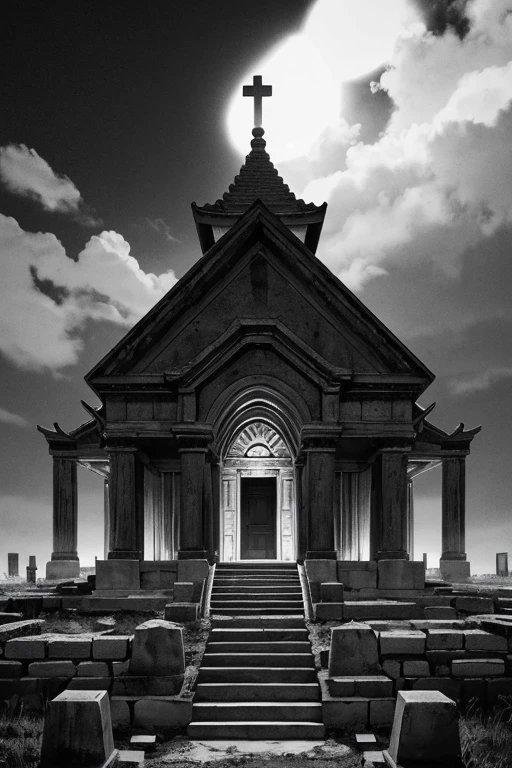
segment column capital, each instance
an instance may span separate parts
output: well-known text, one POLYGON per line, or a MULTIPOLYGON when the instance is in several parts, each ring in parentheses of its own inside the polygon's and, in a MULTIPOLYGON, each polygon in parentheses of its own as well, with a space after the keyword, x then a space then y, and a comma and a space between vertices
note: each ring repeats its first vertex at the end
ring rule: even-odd
POLYGON ((132 441, 128 441, 124 439, 110 439, 107 444, 106 449, 108 453, 136 453, 138 449, 136 446, 134 446, 132 441))
POLYGON ((172 428, 172 432, 177 439, 178 443, 178 449, 179 453, 189 452, 200 453, 207 453, 209 444, 213 441, 213 433, 211 429, 208 425, 191 424, 187 425, 178 425, 172 428))
POLYGON ((318 451, 321 452, 330 452, 334 453, 336 448, 335 444, 342 432, 342 427, 338 425, 307 424, 302 427, 300 434, 301 444, 301 450, 308 452, 318 451))

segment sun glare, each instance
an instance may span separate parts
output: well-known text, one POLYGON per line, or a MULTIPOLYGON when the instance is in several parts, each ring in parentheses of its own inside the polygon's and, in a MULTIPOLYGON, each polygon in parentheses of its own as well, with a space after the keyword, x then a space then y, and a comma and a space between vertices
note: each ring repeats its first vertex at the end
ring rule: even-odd
POLYGON ((263 99, 263 124, 272 158, 278 162, 305 155, 326 127, 336 123, 341 113, 341 83, 363 76, 388 60, 398 36, 412 11, 404 0, 318 0, 308 17, 301 33, 288 38, 268 54, 246 73, 233 94, 228 108, 227 119, 228 134, 235 148, 245 155, 249 150, 250 132, 253 125, 253 100, 241 97, 242 85, 251 84, 253 74, 263 75, 263 83, 273 85, 273 97, 263 99))

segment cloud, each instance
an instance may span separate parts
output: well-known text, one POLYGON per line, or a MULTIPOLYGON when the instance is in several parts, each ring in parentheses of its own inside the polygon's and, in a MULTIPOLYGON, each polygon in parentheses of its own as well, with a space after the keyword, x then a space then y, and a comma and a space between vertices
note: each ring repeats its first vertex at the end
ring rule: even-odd
POLYGON ((0 422, 17 426, 21 427, 25 427, 29 426, 29 425, 26 419, 19 415, 2 408, 0 408, 0 422))
POLYGON ((455 395, 462 395, 488 389, 494 385, 508 379, 512 378, 512 366, 495 366, 487 368, 479 373, 473 374, 451 380, 449 384, 450 390, 455 395))
POLYGON ((155 232, 163 234, 166 240, 169 242, 179 243, 180 241, 172 234, 172 230, 171 226, 166 223, 162 218, 151 219, 147 217, 145 219, 146 226, 155 232))
POLYGON ((62 245, 52 233, 26 233, 14 219, 0 215, 0 268, 3 280, 0 284, 0 351, 18 366, 30 369, 50 369, 54 371, 75 363, 83 346, 83 331, 88 321, 107 321, 126 327, 133 325, 175 284, 176 278, 172 270, 158 276, 144 272, 129 252, 130 246, 119 233, 105 231, 90 239, 76 261, 68 258, 62 245))
POLYGON ((11 144, 0 148, 0 177, 6 188, 15 194, 36 199, 47 211, 72 212, 77 212, 82 201, 80 193, 71 180, 65 175, 60 176, 54 172, 50 166, 34 149, 30 149, 24 145, 11 144))

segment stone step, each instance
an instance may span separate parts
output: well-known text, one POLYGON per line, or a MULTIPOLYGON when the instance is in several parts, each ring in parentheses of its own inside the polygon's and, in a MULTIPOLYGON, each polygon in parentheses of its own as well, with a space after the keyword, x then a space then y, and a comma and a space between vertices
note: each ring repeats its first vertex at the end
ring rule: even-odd
POLYGON ((220 616, 212 616, 211 620, 212 628, 232 629, 241 628, 247 629, 249 628, 266 629, 270 628, 289 629, 295 628, 305 630, 305 621, 303 616, 295 615, 283 614, 271 616, 259 614, 258 615, 236 616, 237 615, 224 617, 220 616))
POLYGON ((280 588, 269 588, 262 590, 256 590, 252 587, 235 587, 230 589, 222 586, 212 589, 211 598, 228 600, 253 599, 260 600, 266 596, 273 600, 302 600, 302 590, 295 588, 291 588, 285 591, 280 588))
POLYGON ((287 614, 304 617, 304 611, 303 607, 297 608, 282 607, 278 608, 269 608, 265 609, 261 607, 256 608, 243 607, 231 608, 217 607, 212 605, 211 610, 222 615, 237 617, 251 616, 282 615, 284 609, 287 614))
POLYGON ((302 599, 292 599, 280 600, 260 599, 262 595, 258 595, 256 600, 249 596, 239 600, 238 599, 232 600, 220 599, 212 597, 210 601, 211 607, 217 609, 224 608, 235 608, 239 607, 246 608, 261 608, 264 614, 267 608, 275 608, 282 609, 303 607, 303 603, 302 599))
POLYGON ((237 717, 247 721, 264 721, 273 722, 277 721, 322 722, 322 704, 317 702, 282 702, 269 701, 265 702, 201 702, 193 705, 193 722, 203 721, 212 722, 233 720, 237 717))
POLYGON ((215 627, 211 630, 210 637, 210 642, 242 643, 273 642, 308 642, 308 632, 304 626, 301 628, 269 628, 243 627, 227 629, 220 627, 215 627))
POLYGON ((219 562, 217 565, 216 570, 233 570, 237 571, 244 570, 263 570, 292 571, 297 572, 297 563, 273 561, 268 561, 263 563, 237 562, 219 562))
POLYGON ((311 647, 309 641, 299 641, 297 642, 286 640, 284 641, 272 641, 240 642, 234 641, 220 642, 212 641, 208 642, 206 649, 207 653, 227 654, 234 653, 240 653, 245 654, 254 653, 258 654, 267 653, 277 654, 290 653, 307 653, 311 654, 311 647))
POLYGON ((314 668, 314 658, 311 652, 305 653, 250 653, 246 654, 242 653, 210 653, 208 647, 203 657, 203 665, 213 667, 310 667, 314 668))
POLYGON ((281 585, 286 586, 292 586, 300 584, 300 580, 296 576, 282 577, 277 578, 269 576, 265 577, 248 576, 244 577, 240 576, 234 577, 227 577, 229 576, 220 577, 216 576, 213 583, 216 585, 246 585, 265 586, 270 585, 277 586, 281 585))
POLYGON ((300 588, 300 584, 294 585, 252 585, 238 584, 218 585, 214 583, 212 590, 212 594, 218 594, 222 593, 229 594, 245 593, 249 592, 255 594, 259 593, 268 594, 296 594, 302 596, 302 592, 300 588))
POLYGON ((215 577, 228 577, 237 578, 245 576, 260 577, 286 578, 290 577, 294 578, 298 577, 298 573, 297 569, 290 570, 276 569, 239 569, 235 570, 231 569, 216 568, 215 573, 215 577))
POLYGON ((196 691, 194 701, 225 701, 229 702, 240 701, 320 701, 320 689, 318 683, 246 683, 230 683, 198 683, 196 691))
POLYGON ((369 619, 412 619, 419 618, 423 611, 413 602, 373 600, 369 601, 352 601, 344 603, 343 614, 345 620, 365 621, 369 619))
POLYGON ((313 683, 317 682, 316 670, 312 667, 259 667, 255 666, 243 667, 209 667, 205 665, 200 667, 198 675, 198 683, 209 682, 230 683, 234 682, 241 683, 313 683))
POLYGON ((324 739, 325 729, 322 723, 304 722, 248 722, 232 721, 220 723, 216 722, 193 722, 188 725, 187 733, 190 738, 205 740, 210 739, 285 740, 306 740, 310 739, 319 740, 324 739))

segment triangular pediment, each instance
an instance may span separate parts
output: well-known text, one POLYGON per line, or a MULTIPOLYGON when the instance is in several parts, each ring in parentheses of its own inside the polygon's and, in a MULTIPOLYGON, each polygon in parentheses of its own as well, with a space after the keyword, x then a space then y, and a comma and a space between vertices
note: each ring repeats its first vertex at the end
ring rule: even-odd
POLYGON ((235 342, 241 347, 262 327, 273 336, 276 352, 303 360, 306 367, 316 369, 323 379, 344 377, 369 381, 382 378, 413 381, 420 391, 432 381, 433 375, 361 302, 350 290, 339 281, 261 201, 257 201, 236 223, 85 378, 93 388, 100 389, 111 378, 132 380, 168 376, 186 377, 194 366, 217 365, 224 355, 232 356, 235 342))

